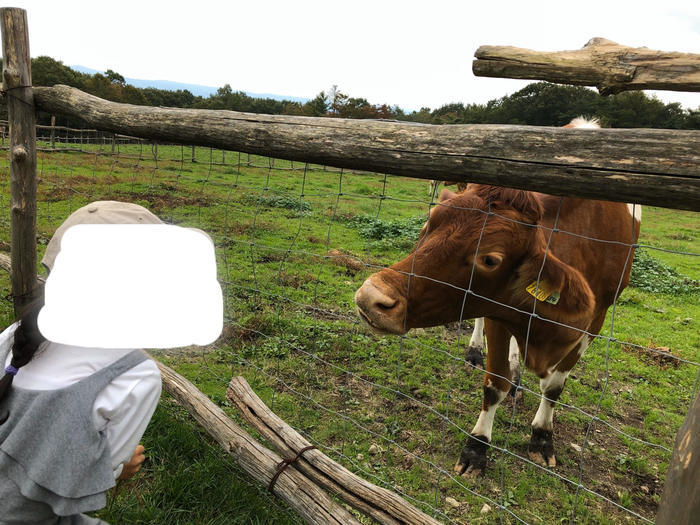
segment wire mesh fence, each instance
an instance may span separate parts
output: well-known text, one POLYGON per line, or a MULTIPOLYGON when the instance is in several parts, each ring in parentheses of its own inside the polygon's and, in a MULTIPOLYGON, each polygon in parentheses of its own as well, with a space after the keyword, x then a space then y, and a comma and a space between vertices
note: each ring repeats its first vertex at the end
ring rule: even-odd
MULTIPOLYGON (((698 214, 646 208, 631 285, 608 312, 607 322, 574 370, 555 409, 556 467, 544 467, 530 460, 527 453, 531 418, 542 396, 535 376, 525 372, 519 385, 523 395, 519 402, 508 398, 497 413, 486 474, 474 479, 459 476, 452 470, 481 408, 483 371, 470 365, 464 357, 472 320, 412 331, 401 337, 378 336, 364 329, 355 312, 353 295, 368 275, 410 254, 435 202, 426 193, 427 181, 371 173, 353 172, 233 152, 157 143, 98 132, 46 127, 38 129, 38 236, 40 255, 55 229, 72 211, 93 200, 123 200, 144 205, 167 222, 202 228, 215 240, 226 315, 225 332, 213 346, 164 352, 159 355, 222 406, 229 408, 224 394, 231 375, 243 375, 267 404, 322 451, 373 483, 392 489, 424 511, 447 523, 648 522, 653 522, 675 436, 693 398, 700 377, 698 219, 698 214)), ((9 210, 9 168, 3 160, 2 205, 9 210)), ((9 214, 2 215, 0 246, 9 253, 9 214)), ((4 325, 11 323, 12 301, 1 303, 4 325)), ((591 241, 605 251, 605 242, 591 241)))

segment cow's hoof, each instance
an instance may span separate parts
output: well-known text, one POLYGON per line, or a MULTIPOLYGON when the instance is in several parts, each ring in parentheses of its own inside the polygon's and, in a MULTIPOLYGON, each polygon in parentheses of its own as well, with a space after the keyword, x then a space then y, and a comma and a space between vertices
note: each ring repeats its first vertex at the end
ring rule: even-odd
POLYGON ((464 477, 474 477, 483 472, 486 466, 487 459, 486 452, 489 446, 487 437, 478 435, 470 435, 466 446, 462 452, 460 458, 454 468, 455 472, 464 477))
POLYGON ((509 391, 509 395, 512 399, 513 403, 522 403, 523 397, 522 386, 521 388, 517 388, 517 387, 513 385, 509 391))
POLYGON ((483 346, 469 346, 466 355, 466 362, 474 368, 479 368, 484 369, 483 346))
POLYGON ((521 401, 523 396, 522 391, 522 387, 518 388, 520 387, 516 386, 520 384, 520 373, 518 372, 513 375, 512 381, 512 385, 510 389, 509 394, 514 400, 516 402, 521 401))
POLYGON ((553 444, 553 432, 537 428, 533 428, 528 450, 529 457, 533 462, 546 467, 556 467, 556 461, 553 444))

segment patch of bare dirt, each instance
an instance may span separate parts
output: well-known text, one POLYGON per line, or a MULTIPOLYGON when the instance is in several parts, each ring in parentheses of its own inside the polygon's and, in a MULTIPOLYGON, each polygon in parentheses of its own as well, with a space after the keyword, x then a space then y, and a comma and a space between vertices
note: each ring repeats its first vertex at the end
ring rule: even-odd
MULTIPOLYGON (((641 458, 624 443, 619 434, 606 425, 596 422, 591 425, 590 433, 585 437, 588 425, 573 424, 566 422, 557 422, 555 413, 554 440, 558 464, 553 470, 578 484, 579 476, 584 487, 618 504, 624 504, 631 501, 630 510, 653 521, 658 505, 658 496, 662 487, 662 474, 654 463, 641 458)), ((631 406, 625 406, 613 423, 618 429, 627 426, 640 428, 643 424, 643 416, 640 410, 631 406)), ((587 501, 616 516, 622 521, 622 517, 633 517, 600 497, 590 496, 587 501)), ((518 450, 518 455, 527 454, 527 443, 523 442, 518 450)), ((569 490, 575 492, 575 485, 569 485, 569 490)))
MULTIPOLYGON (((138 194, 137 199, 148 202, 148 209, 153 213, 158 215, 164 211, 167 211, 175 207, 190 206, 195 205, 201 207, 206 207, 210 206, 216 202, 213 198, 203 195, 192 196, 176 194, 170 194, 166 195, 149 193, 138 194)), ((135 197, 130 193, 122 192, 115 192, 117 200, 131 200, 135 197)))
POLYGON ((671 367, 678 368, 682 363, 669 347, 661 346, 657 346, 653 341, 649 341, 646 348, 640 348, 636 346, 622 345, 621 347, 625 352, 633 354, 647 364, 652 364, 665 369, 671 367))
POLYGON ((350 252, 333 249, 328 251, 327 255, 332 263, 338 266, 345 267, 347 275, 353 276, 364 269, 364 264, 361 259, 354 255, 350 252))

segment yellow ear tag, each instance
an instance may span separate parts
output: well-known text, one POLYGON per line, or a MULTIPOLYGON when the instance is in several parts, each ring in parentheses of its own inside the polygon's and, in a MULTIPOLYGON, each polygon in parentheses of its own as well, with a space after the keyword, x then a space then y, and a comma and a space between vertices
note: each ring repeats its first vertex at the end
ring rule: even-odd
POLYGON ((525 288, 527 292, 538 300, 541 301, 556 305, 560 299, 560 295, 559 291, 553 289, 550 284, 545 281, 539 281, 539 288, 537 281, 535 281, 525 288))

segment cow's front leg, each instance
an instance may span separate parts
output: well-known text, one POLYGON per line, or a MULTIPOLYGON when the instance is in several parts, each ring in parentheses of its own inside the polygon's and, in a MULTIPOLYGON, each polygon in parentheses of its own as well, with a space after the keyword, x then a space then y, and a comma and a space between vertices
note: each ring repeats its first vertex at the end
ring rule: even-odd
MULTIPOLYGON (((532 432, 529 448, 529 456, 531 460, 541 465, 551 467, 557 466, 553 442, 553 414, 555 402, 559 399, 564 387, 567 378, 571 370, 585 351, 592 340, 593 336, 583 336, 571 351, 556 367, 553 371, 540 380, 540 388, 542 396, 538 410, 531 424, 532 432)), ((591 333, 598 333, 603 323, 605 316, 603 312, 590 326, 591 333)))
POLYGON ((552 467, 556 466, 556 461, 553 442, 553 412, 555 403, 561 394, 569 371, 560 371, 556 370, 540 380, 540 388, 542 396, 538 410, 531 424, 532 433, 528 451, 531 460, 541 465, 552 467))
POLYGON ((501 401, 506 397, 511 385, 507 379, 510 373, 508 356, 510 334, 502 327, 495 322, 487 320, 485 324, 486 336, 489 342, 489 350, 486 362, 486 372, 484 380, 482 410, 457 463, 454 468, 455 472, 465 477, 469 477, 477 475, 485 469, 487 461, 487 452, 491 440, 492 428, 496 410, 501 401))
POLYGON ((474 368, 484 368, 484 358, 483 354, 484 350, 484 318, 476 318, 474 322, 474 328, 469 343, 466 355, 466 362, 474 368))

